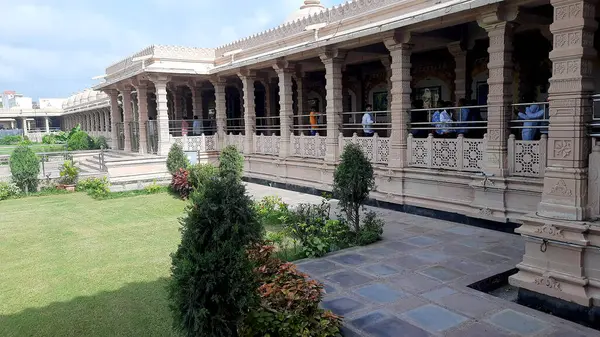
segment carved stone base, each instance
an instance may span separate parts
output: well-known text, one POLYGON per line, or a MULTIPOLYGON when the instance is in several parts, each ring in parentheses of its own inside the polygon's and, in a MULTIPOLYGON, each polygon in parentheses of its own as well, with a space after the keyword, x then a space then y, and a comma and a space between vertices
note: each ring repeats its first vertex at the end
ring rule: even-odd
POLYGON ((588 290, 589 285, 588 278, 585 274, 584 263, 586 248, 589 244, 586 236, 590 225, 584 222, 566 221, 542 218, 534 215, 524 217, 522 226, 515 230, 525 238, 525 254, 522 262, 517 265, 519 272, 509 278, 509 283, 514 286, 567 301, 576 303, 583 306, 590 306, 593 298, 588 290))

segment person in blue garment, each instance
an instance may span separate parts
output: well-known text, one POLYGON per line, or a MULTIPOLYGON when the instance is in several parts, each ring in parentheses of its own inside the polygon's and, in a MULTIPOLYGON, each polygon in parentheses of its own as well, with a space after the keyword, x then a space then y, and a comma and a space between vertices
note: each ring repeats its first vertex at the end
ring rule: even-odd
POLYGON ((540 125, 540 122, 536 121, 544 118, 544 110, 540 108, 538 104, 533 104, 525 109, 525 113, 519 112, 518 115, 519 119, 526 120, 523 122, 522 135, 522 140, 535 140, 538 131, 535 127, 540 125))

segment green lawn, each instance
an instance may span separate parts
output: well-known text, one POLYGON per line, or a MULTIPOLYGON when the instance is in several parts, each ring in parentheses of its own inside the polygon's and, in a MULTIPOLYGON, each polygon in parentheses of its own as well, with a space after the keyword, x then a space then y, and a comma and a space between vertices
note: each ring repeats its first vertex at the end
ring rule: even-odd
POLYGON ((82 193, 0 201, 0 336, 173 336, 165 289, 170 266, 169 254, 175 250, 180 239, 178 219, 183 213, 185 203, 165 193, 152 195, 97 201, 82 193))
MULTIPOLYGON (((52 145, 46 144, 30 144, 32 145, 28 145, 37 153, 42 152, 49 152, 64 151, 64 144, 56 144, 52 145)), ((16 146, 14 145, 1 145, 0 148, 0 155, 10 155, 16 146)))

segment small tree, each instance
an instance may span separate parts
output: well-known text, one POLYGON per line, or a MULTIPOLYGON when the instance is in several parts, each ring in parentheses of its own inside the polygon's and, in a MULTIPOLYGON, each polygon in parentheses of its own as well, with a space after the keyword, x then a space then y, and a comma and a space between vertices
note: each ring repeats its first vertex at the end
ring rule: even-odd
POLYGON ((40 170, 39 159, 31 148, 24 145, 20 145, 12 152, 10 159, 10 167, 13 181, 23 192, 28 193, 31 191, 36 191, 38 184, 38 177, 40 170))
POLYGON ((93 139, 84 131, 76 131, 71 135, 67 141, 68 151, 84 150, 88 150, 92 147, 93 143, 93 139))
POLYGON ((335 171, 334 175, 333 194, 339 200, 339 204, 346 217, 348 223, 352 225, 357 235, 360 231, 360 211, 368 197, 370 192, 375 186, 373 166, 357 144, 350 143, 346 145, 341 156, 341 162, 335 171))
POLYGON ((241 179, 243 172, 244 158, 239 152, 236 147, 230 145, 224 148, 221 152, 219 159, 220 163, 219 168, 221 176, 226 176, 230 174, 238 179, 241 179))
POLYGON ((189 161, 183 150, 181 146, 177 144, 173 144, 169 152, 167 160, 167 167, 169 172, 173 175, 175 174, 182 168, 186 169, 189 165, 189 161))
POLYGON ((174 327, 185 336, 207 336, 211 337, 230 336, 238 336, 238 329, 247 312, 256 305, 258 300, 256 290, 258 286, 252 270, 253 266, 246 253, 246 248, 262 239, 263 229, 252 208, 252 201, 246 193, 244 185, 232 176, 222 178, 215 177, 207 181, 204 188, 192 194, 186 217, 182 219, 182 240, 177 250, 172 256, 171 278, 169 288, 170 307, 174 318, 174 327))

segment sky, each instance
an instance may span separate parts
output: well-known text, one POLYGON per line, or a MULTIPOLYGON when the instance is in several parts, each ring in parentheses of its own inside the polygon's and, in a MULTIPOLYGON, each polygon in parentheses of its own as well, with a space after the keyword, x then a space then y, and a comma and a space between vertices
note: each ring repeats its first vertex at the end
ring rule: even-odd
MULTIPOLYGON (((105 68, 152 44, 180 45, 194 47, 216 47, 243 37, 275 27, 284 22, 287 16, 302 5, 303 0, 100 0, 0 0, 0 91, 14 90, 36 101, 40 98, 63 98, 96 84, 92 77, 104 74, 105 68)), ((339 5, 343 0, 322 0, 323 6, 339 5)))

